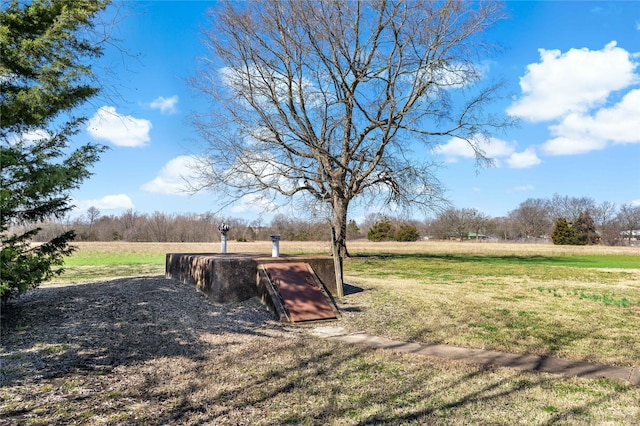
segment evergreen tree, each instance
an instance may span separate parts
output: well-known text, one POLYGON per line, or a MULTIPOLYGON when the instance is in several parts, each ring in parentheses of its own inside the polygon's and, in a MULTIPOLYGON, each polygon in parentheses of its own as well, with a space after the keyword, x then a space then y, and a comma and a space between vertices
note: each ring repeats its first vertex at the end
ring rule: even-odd
POLYGON ((571 225, 565 218, 561 217, 556 220, 553 230, 551 234, 551 238, 554 244, 559 245, 569 245, 574 244, 574 237, 571 225))
POLYGON ((572 228, 574 234, 576 245, 593 245, 598 244, 600 238, 596 230, 595 223, 588 210, 586 210, 580 214, 572 228))
POLYGON ((393 240, 394 234, 394 228, 391 222, 387 219, 382 219, 374 224, 368 231, 367 238, 371 241, 377 242, 393 240))
POLYGON ((102 54, 101 45, 92 39, 93 17, 107 6, 108 1, 84 0, 51 1, 39 0, 30 2, 14 1, 3 3, 0 13, 0 197, 0 297, 4 300, 11 296, 35 287, 52 276, 60 273, 64 257, 74 250, 69 244, 75 236, 73 230, 63 233, 40 245, 30 243, 40 230, 35 224, 43 220, 63 217, 71 208, 70 190, 77 188, 90 174, 88 168, 97 160, 104 147, 90 143, 77 147, 72 147, 71 138, 78 133, 84 119, 73 115, 74 110, 99 92, 89 62, 102 54), (12 233, 11 228, 15 224, 26 225, 26 231, 18 234, 12 233))

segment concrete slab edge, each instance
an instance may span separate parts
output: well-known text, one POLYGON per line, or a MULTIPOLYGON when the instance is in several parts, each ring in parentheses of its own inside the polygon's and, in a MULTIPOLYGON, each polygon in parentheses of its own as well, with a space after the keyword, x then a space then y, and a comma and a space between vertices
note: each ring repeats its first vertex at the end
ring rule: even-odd
POLYGON ((364 333, 347 334, 328 336, 330 338, 344 342, 363 345, 374 348, 390 350, 406 353, 412 353, 454 360, 480 365, 504 367, 508 367, 528 371, 543 372, 570 377, 576 377, 596 379, 603 378, 625 381, 635 386, 640 386, 640 369, 631 367, 624 367, 579 361, 575 361, 552 357, 529 355, 521 355, 495 351, 465 348, 439 344, 429 344, 411 343, 389 339, 364 333))

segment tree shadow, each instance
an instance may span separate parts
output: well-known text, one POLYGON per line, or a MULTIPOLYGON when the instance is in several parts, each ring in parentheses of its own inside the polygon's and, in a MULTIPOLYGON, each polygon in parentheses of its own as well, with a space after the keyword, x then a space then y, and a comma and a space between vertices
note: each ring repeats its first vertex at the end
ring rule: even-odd
POLYGON ((256 298, 244 303, 223 305, 210 302, 204 295, 181 283, 161 277, 138 277, 75 285, 39 288, 7 303, 2 312, 2 360, 4 364, 1 384, 7 385, 16 380, 29 380, 29 375, 36 374, 44 378, 59 377, 74 371, 110 370, 119 366, 148 361, 157 357, 183 356, 198 359, 210 346, 198 338, 204 333, 229 333, 259 336, 261 327, 273 321, 270 314, 256 298), (12 361, 19 360, 22 365, 14 370, 6 365, 12 361))
MULTIPOLYGON (((426 424, 443 422, 447 415, 457 412, 472 412, 484 406, 493 407, 509 404, 509 400, 520 401, 535 388, 550 389, 565 379, 555 376, 516 372, 491 378, 496 369, 483 367, 462 367, 468 372, 442 380, 425 381, 420 378, 403 380, 391 389, 380 387, 370 381, 363 380, 356 388, 344 389, 335 384, 338 373, 342 383, 352 383, 370 372, 383 382, 388 372, 375 369, 379 366, 370 359, 380 356, 380 350, 355 346, 345 349, 328 342, 308 356, 299 356, 294 363, 278 365, 266 374, 258 375, 248 382, 239 383, 231 390, 213 394, 208 401, 195 404, 186 403, 159 417, 158 424, 174 421, 179 418, 187 418, 194 413, 199 413, 199 423, 210 424, 233 423, 244 414, 263 410, 263 415, 252 418, 264 422, 270 407, 280 407, 285 400, 294 409, 272 417, 266 424, 322 424, 343 423, 362 425, 386 424, 393 425, 412 423, 426 424), (301 394, 324 397, 324 402, 312 407, 299 403, 301 394), (207 414, 209 404, 220 404, 220 409, 214 414, 207 414), (459 396, 451 398, 445 397, 456 389, 459 396), (372 411, 372 407, 377 407, 371 415, 362 414, 372 411)), ((589 421, 591 411, 631 390, 629 386, 622 386, 588 402, 571 403, 567 409, 540 406, 541 418, 545 408, 554 409, 547 415, 549 424, 571 421, 589 421)), ((274 346, 272 353, 273 358, 290 356, 291 348, 274 346)), ((429 362, 420 363, 413 359, 402 358, 409 363, 416 363, 419 368, 429 368, 429 362)), ((475 423, 474 417, 465 417, 465 421, 475 423)))

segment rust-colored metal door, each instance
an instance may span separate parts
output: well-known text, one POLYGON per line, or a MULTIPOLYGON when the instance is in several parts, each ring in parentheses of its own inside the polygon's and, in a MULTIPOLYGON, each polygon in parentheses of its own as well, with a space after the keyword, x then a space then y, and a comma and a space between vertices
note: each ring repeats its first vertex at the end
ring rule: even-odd
POLYGON ((321 289, 318 282, 306 263, 294 263, 286 262, 265 264, 264 267, 268 274, 271 281, 282 298, 285 308, 288 312, 291 321, 295 322, 316 320, 335 319, 336 315, 325 294, 321 289))

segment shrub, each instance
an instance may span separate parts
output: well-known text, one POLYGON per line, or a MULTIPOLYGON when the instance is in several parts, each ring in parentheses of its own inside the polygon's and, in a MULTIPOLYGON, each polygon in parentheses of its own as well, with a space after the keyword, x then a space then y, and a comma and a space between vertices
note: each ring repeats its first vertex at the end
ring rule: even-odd
POLYGON ((397 241, 402 242, 417 241, 420 236, 416 227, 412 225, 403 225, 395 231, 394 236, 394 240, 397 241))
POLYGON ((391 222, 387 218, 377 222, 368 230, 367 238, 371 241, 376 242, 394 240, 394 228, 391 222))
POLYGON ((575 237, 576 244, 581 245, 594 245, 598 243, 600 238, 596 231, 595 223, 589 212, 585 210, 578 218, 573 226, 572 226, 575 237))

